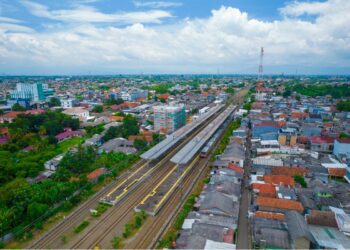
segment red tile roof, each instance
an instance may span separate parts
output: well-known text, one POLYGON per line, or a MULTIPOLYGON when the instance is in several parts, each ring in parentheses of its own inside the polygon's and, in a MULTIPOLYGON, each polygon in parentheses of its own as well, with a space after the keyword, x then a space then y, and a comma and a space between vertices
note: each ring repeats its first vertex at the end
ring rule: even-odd
POLYGON ((263 179, 266 183, 270 183, 276 185, 280 185, 294 187, 295 183, 293 178, 289 176, 281 175, 265 175, 263 178, 263 179))
POLYGON ((310 142, 314 144, 319 144, 330 143, 334 143, 334 141, 335 139, 331 137, 314 136, 313 136, 310 137, 310 142))
POLYGON ((244 173, 244 169, 237 165, 232 163, 229 163, 228 166, 229 169, 241 174, 242 174, 244 173))
POLYGON ((346 174, 346 168, 328 168, 328 174, 333 177, 344 177, 346 174))
POLYGON ((281 175, 292 176, 299 175, 304 176, 307 171, 306 172, 306 168, 302 167, 272 167, 272 175, 281 175))
POLYGON ((285 221, 285 217, 284 214, 280 213, 276 213, 260 211, 256 211, 258 212, 255 212, 255 217, 261 218, 272 219, 281 221, 285 221))
POLYGON ((253 183, 252 186, 253 191, 257 193, 261 196, 273 198, 277 197, 276 196, 276 190, 275 186, 271 184, 257 183, 253 183))
POLYGON ((257 205, 260 206, 273 208, 291 210, 302 211, 305 209, 304 208, 301 203, 293 200, 282 199, 270 198, 258 196, 256 200, 257 205))
POLYGON ((104 168, 99 168, 95 170, 88 174, 87 177, 88 180, 92 180, 97 178, 102 175, 106 173, 106 169, 104 168))

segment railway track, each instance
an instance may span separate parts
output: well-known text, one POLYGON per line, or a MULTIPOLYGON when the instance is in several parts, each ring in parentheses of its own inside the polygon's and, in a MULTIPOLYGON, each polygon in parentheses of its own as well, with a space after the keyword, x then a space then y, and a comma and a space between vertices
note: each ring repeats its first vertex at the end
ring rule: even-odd
POLYGON ((170 225, 172 220, 169 220, 169 216, 174 213, 174 209, 178 206, 181 208, 186 199, 191 192, 192 188, 197 181, 205 174, 206 164, 206 160, 199 160, 197 163, 197 167, 192 167, 188 174, 185 176, 181 186, 178 187, 166 204, 160 211, 157 216, 153 217, 149 224, 148 223, 147 228, 142 228, 142 233, 140 233, 130 245, 124 246, 129 249, 142 249, 155 248, 157 243, 158 237, 159 239, 164 229, 161 227, 170 225), (158 233, 161 232, 161 234, 158 233))
MULTIPOLYGON (((93 248, 96 246, 100 246, 102 241, 104 244, 107 244, 106 239, 116 226, 122 222, 126 218, 128 214, 133 212, 133 209, 144 196, 152 189, 153 185, 159 181, 159 178, 166 174, 170 170, 165 166, 169 166, 176 165, 167 161, 176 153, 174 149, 173 151, 161 160, 166 160, 164 168, 162 163, 156 168, 160 170, 149 176, 146 184, 142 184, 137 187, 133 189, 132 196, 129 194, 127 198, 120 201, 117 206, 113 207, 108 211, 110 212, 104 214, 102 219, 92 227, 87 227, 88 231, 84 230, 84 236, 80 238, 70 246, 66 245, 70 248, 93 248), (113 221, 113 218, 117 218, 110 225, 108 219, 113 221), (115 212, 113 211, 124 211, 123 213, 115 212)), ((217 114, 202 125, 192 134, 183 141, 180 144, 177 148, 184 145, 201 131, 201 129, 209 124, 217 115, 217 114)), ((110 245, 109 240, 108 242, 108 247, 110 245)), ((57 234, 55 238, 59 237, 57 234)))
MULTIPOLYGON (((103 196, 112 190, 119 182, 112 182, 104 188, 95 194, 95 195, 79 206, 70 214, 55 226, 44 234, 37 240, 31 244, 27 246, 27 248, 34 249, 41 249, 47 247, 48 244, 56 240, 70 227, 76 224, 84 219, 89 213, 89 209, 97 205, 101 196, 103 196)), ((147 161, 142 159, 135 164, 130 171, 135 170, 142 167, 147 161)), ((124 178, 128 175, 128 171, 119 176, 118 180, 124 178)))
POLYGON ((128 198, 123 200, 106 214, 104 216, 95 226, 89 229, 89 231, 85 232, 85 235, 72 245, 68 248, 75 249, 91 249, 97 246, 100 246, 100 242, 104 241, 116 227, 119 224, 126 218, 128 217, 128 214, 133 214, 133 209, 138 203, 149 191, 152 188, 153 184, 161 180, 165 174, 173 168, 174 164, 167 163, 153 175, 149 181, 145 182, 142 188, 137 188, 133 191, 133 195, 128 198), (114 221, 101 231, 101 226, 106 225, 110 220, 114 221))

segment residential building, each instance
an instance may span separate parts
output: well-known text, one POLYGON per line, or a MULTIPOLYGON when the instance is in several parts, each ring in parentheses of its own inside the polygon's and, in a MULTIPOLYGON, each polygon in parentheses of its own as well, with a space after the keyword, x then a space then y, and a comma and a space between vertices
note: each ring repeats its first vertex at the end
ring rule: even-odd
POLYGON ((185 125, 186 121, 186 116, 184 104, 179 106, 155 106, 153 107, 154 113, 154 130, 156 131, 160 131, 166 133, 171 133, 175 131, 179 128, 185 125))
POLYGON ((341 138, 343 139, 336 139, 334 142, 333 154, 340 158, 343 156, 347 157, 345 158, 350 158, 350 139, 346 138, 341 138))

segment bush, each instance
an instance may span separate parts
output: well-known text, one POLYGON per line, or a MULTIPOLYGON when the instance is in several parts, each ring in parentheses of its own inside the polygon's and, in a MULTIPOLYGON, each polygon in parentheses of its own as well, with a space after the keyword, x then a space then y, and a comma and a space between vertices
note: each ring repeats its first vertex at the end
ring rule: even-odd
POLYGON ((79 233, 85 229, 89 224, 89 221, 83 221, 80 225, 75 228, 74 229, 74 233, 78 234, 79 233))
POLYGON ((130 224, 126 224, 124 227, 123 237, 126 238, 128 238, 130 236, 132 229, 133 226, 130 224))
POLYGON ((41 222, 37 222, 34 226, 35 229, 39 230, 43 229, 43 223, 41 222))
POLYGON ((119 249, 121 245, 121 238, 119 237, 114 237, 111 241, 111 243, 114 249, 119 249))
POLYGON ((299 183, 303 188, 307 188, 307 184, 303 176, 297 175, 295 175, 294 178, 295 182, 299 183))

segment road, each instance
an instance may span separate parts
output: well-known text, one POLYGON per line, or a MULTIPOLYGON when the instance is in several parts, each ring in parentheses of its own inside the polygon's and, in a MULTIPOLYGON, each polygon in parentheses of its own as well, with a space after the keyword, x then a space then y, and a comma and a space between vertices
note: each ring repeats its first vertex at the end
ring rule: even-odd
POLYGON ((244 179, 242 185, 240 207, 238 225, 238 232, 237 249, 251 249, 251 241, 249 224, 248 215, 250 199, 250 192, 248 188, 249 186, 249 180, 252 162, 251 161, 251 131, 249 131, 246 143, 246 159, 244 167, 245 172, 244 173, 244 179))

